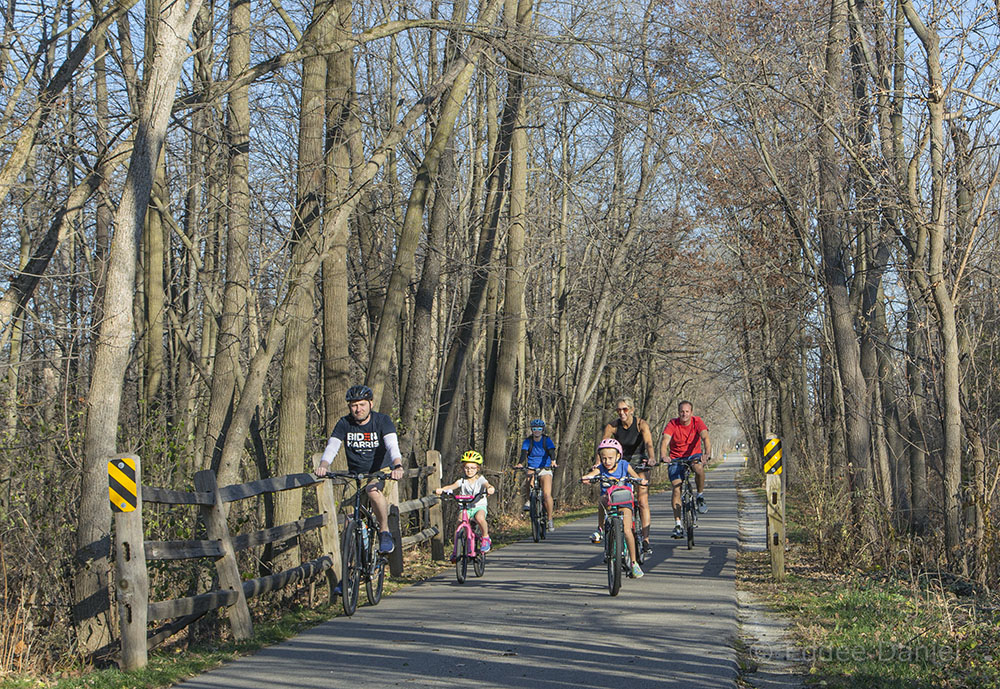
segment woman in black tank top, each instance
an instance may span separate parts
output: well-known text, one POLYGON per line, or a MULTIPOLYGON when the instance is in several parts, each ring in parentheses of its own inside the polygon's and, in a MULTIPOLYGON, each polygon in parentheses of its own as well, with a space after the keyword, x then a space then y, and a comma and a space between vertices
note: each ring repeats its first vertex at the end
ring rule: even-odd
MULTIPOLYGON (((655 457, 650 430, 646 422, 634 415, 635 405, 630 397, 620 397, 615 402, 615 411, 618 417, 615 421, 606 425, 604 431, 604 438, 615 438, 623 446, 623 456, 632 465, 636 458, 644 458, 650 467, 655 464, 655 457)), ((637 515, 641 518, 643 538, 642 549, 647 552, 652 552, 649 545, 650 515, 647 486, 636 486, 637 515)))

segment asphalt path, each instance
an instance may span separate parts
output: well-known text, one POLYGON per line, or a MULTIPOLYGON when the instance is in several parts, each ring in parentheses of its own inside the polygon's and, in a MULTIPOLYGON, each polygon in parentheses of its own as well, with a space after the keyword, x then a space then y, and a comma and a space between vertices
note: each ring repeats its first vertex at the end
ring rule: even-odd
POLYGON ((733 642, 738 634, 734 566, 738 545, 737 501, 733 478, 742 462, 730 459, 708 474, 708 512, 700 517, 694 549, 688 550, 684 541, 669 538, 673 524, 667 492, 651 496, 654 552, 641 579, 623 579, 620 594, 609 597, 602 548, 588 542, 597 520, 589 516, 557 529, 538 545, 529 539, 491 552, 483 578, 476 578, 470 566, 467 583, 458 585, 453 570, 398 591, 375 607, 367 606, 363 586, 359 608, 352 618, 339 617, 281 643, 180 684, 185 689, 413 687, 495 687, 535 689, 682 687, 686 688, 735 687, 737 665, 733 642))

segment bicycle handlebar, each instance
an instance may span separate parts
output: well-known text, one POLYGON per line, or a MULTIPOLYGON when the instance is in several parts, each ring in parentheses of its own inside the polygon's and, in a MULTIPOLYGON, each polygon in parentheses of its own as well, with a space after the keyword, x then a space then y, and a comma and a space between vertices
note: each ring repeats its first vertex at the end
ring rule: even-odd
POLYGON ((371 473, 357 473, 353 472, 329 471, 320 478, 342 478, 359 481, 370 479, 393 480, 390 472, 382 471, 371 473))
POLYGON ((581 476, 580 483, 589 483, 598 482, 603 486, 608 486, 626 484, 643 485, 644 479, 638 479, 630 476, 626 476, 619 478, 599 476, 585 478, 581 476))
POLYGON ((476 494, 471 496, 467 495, 457 495, 450 491, 442 493, 441 495, 447 495, 451 497, 456 501, 462 503, 468 503, 475 502, 482 497, 488 497, 488 493, 486 489, 480 489, 476 494))

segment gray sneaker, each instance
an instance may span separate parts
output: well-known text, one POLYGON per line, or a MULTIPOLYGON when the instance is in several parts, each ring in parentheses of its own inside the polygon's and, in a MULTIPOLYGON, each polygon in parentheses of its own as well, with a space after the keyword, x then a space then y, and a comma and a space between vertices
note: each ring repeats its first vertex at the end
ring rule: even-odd
POLYGON ((387 554, 393 552, 395 547, 393 538, 391 533, 387 531, 380 532, 379 543, 379 552, 387 554))
POLYGON ((677 524, 674 528, 672 533, 672 537, 676 539, 684 538, 684 531, 681 525, 677 524))
POLYGON ((555 530, 554 521, 550 518, 547 522, 546 529, 549 531, 553 531, 555 530))
POLYGON ((696 497, 696 505, 698 513, 702 514, 707 513, 708 509, 703 496, 700 495, 696 497))

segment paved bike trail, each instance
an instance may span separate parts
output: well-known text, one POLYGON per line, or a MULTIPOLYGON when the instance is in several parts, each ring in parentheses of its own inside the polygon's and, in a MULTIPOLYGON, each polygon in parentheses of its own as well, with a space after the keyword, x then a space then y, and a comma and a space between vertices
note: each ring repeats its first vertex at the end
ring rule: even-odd
POLYGON ((453 687, 551 689, 626 687, 733 688, 738 674, 734 643, 738 631, 734 571, 738 542, 737 501, 733 477, 741 463, 732 459, 708 474, 708 513, 700 516, 695 547, 688 551, 684 541, 669 538, 673 523, 667 492, 652 496, 654 552, 641 579, 624 579, 618 597, 608 596, 602 548, 588 543, 597 518, 588 517, 559 528, 542 543, 520 542, 490 553, 484 577, 476 578, 470 568, 468 582, 458 586, 452 571, 396 592, 375 607, 367 606, 362 586, 360 607, 352 618, 339 617, 281 643, 180 684, 185 689, 413 687, 420 688, 453 687))

